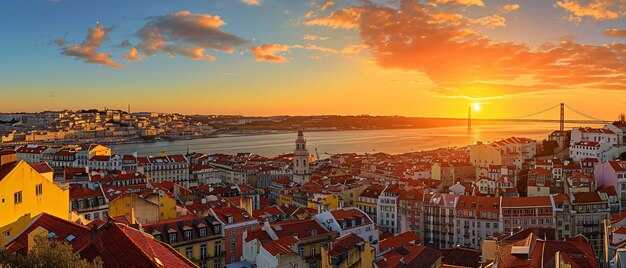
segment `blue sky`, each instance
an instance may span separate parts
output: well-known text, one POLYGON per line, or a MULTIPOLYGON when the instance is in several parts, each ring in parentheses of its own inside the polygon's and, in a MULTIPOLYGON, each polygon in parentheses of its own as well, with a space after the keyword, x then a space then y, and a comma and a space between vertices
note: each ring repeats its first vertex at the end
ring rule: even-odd
MULTIPOLYGON (((4 0, 0 2, 0 33, 3 37, 0 47, 0 94, 13 100, 0 106, 0 112, 113 107, 124 107, 131 102, 137 109, 187 113, 300 114, 394 114, 436 116, 454 116, 463 112, 438 111, 436 107, 454 106, 468 100, 456 97, 469 95, 472 101, 493 105, 494 113, 535 94, 543 96, 541 102, 550 103, 562 100, 564 94, 542 89, 522 92, 464 89, 440 90, 450 82, 458 86, 458 81, 439 81, 427 66, 383 63, 385 55, 369 48, 349 55, 340 52, 348 46, 362 44, 373 47, 366 39, 366 22, 361 21, 360 27, 347 29, 325 25, 307 25, 305 14, 313 10, 315 18, 324 18, 346 9, 363 6, 365 1, 336 1, 335 5, 325 10, 319 10, 327 1, 263 0, 260 5, 248 5, 238 0, 81 1, 67 0, 50 1, 4 0), (218 29, 247 41, 229 53, 205 48, 204 52, 216 60, 196 60, 178 53, 172 58, 163 50, 134 62, 121 58, 130 48, 118 46, 127 39, 133 46, 138 46, 141 40, 136 34, 152 18, 188 10, 191 14, 219 16, 224 23, 218 29), (112 53, 111 59, 124 67, 118 68, 83 62, 82 58, 64 54, 54 40, 63 39, 70 45, 83 43, 90 28, 96 27, 97 23, 108 30, 106 38, 96 49, 101 53, 112 53), (248 48, 265 44, 287 46, 275 54, 286 58, 281 62, 263 61, 248 48), (407 102, 406 98, 433 103, 422 108, 407 102), (303 40, 305 34, 330 38, 326 40, 303 40), (312 49, 309 45, 330 50, 323 51, 312 49)), ((507 20, 504 26, 456 25, 446 27, 466 27, 495 42, 525 44, 535 49, 547 41, 557 45, 564 36, 571 36, 574 42, 585 45, 602 46, 613 42, 622 43, 624 39, 606 36, 605 29, 624 29, 623 7, 617 5, 607 7, 620 14, 619 18, 599 19, 585 15, 572 19, 574 12, 557 6, 556 2, 575 2, 583 8, 587 1, 557 1, 539 0, 517 1, 480 1, 483 5, 457 5, 451 0, 449 5, 439 4, 436 8, 423 1, 417 1, 431 12, 441 11, 462 14, 464 24, 473 19, 497 15, 507 20), (505 13, 500 10, 506 5, 520 4, 516 11, 505 13)), ((587 94, 586 82, 561 88, 569 92, 587 94)), ((399 10, 395 1, 376 1, 370 4, 379 10, 388 7, 399 10)), ((607 116, 626 105, 622 102, 611 105, 603 115, 607 116)), ((466 83, 501 81, 492 77, 480 77, 466 83)), ((622 92, 602 90, 592 95, 611 96, 622 92)), ((590 99, 575 97, 568 101, 581 105, 590 99)), ((533 81, 537 79, 519 76, 516 80, 533 81)), ((611 81, 611 86, 622 85, 622 80, 611 81)))

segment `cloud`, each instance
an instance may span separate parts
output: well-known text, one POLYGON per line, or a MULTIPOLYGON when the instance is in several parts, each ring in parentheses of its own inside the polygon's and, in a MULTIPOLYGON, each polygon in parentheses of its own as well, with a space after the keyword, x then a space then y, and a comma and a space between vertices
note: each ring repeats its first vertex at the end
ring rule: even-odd
POLYGON ((596 20, 614 20, 619 18, 620 16, 619 12, 609 9, 616 5, 615 1, 611 0, 592 0, 586 4, 582 4, 579 0, 564 0, 555 2, 555 7, 559 7, 570 13, 568 19, 568 20, 573 21, 580 21, 584 17, 590 17, 596 20))
POLYGON ((343 48, 341 51, 342 54, 355 54, 359 53, 368 48, 368 46, 363 44, 351 44, 353 45, 349 45, 343 48))
POLYGON ((330 27, 335 29, 339 28, 348 29, 354 29, 358 28, 360 24, 359 22, 362 11, 362 8, 358 7, 352 7, 332 12, 331 14, 325 17, 319 18, 315 18, 305 22, 306 25, 313 26, 311 25, 319 26, 323 26, 330 27))
POLYGON ((209 55, 204 54, 204 51, 208 49, 231 53, 237 47, 247 43, 248 41, 223 31, 219 28, 225 24, 220 16, 208 14, 194 14, 188 11, 181 11, 162 16, 151 17, 148 21, 136 34, 140 41, 136 48, 143 52, 147 56, 151 56, 161 52, 171 56, 178 55, 198 59, 214 60, 215 58, 209 55))
POLYGON ((265 43, 259 46, 253 46, 249 47, 249 51, 254 55, 257 61, 265 61, 277 63, 285 63, 289 60, 283 55, 290 53, 290 49, 292 46, 281 44, 269 44, 265 43))
POLYGON ((320 9, 321 10, 323 11, 335 6, 337 4, 333 1, 328 1, 324 3, 320 9))
POLYGON ((606 30, 605 30, 604 34, 607 36, 621 38, 626 38, 626 29, 608 29, 606 30))
POLYGON ((310 11, 306 13, 303 17, 305 19, 309 19, 314 17, 315 15, 314 11, 310 11))
MULTIPOLYGON (((381 67, 414 71, 425 74, 437 87, 433 90, 440 94, 451 96, 489 97, 559 89, 578 88, 586 88, 618 90, 626 88, 626 43, 613 43, 602 45, 579 44, 570 38, 564 38, 558 43, 545 43, 535 50, 524 43, 502 42, 491 39, 472 28, 474 24, 467 18, 462 18, 443 20, 436 17, 442 10, 435 6, 423 5, 411 0, 401 0, 397 8, 372 4, 347 8, 351 10, 358 10, 358 19, 349 20, 359 32, 362 44, 367 46, 375 62, 381 67)), ((499 25, 499 19, 490 20, 486 25, 499 25)), ((323 23, 326 27, 339 28, 335 23, 323 23)), ((334 14, 345 14, 351 11, 337 10, 334 14)))
POLYGON ((248 5, 257 5, 255 6, 261 5, 261 0, 240 0, 244 3, 248 5))
POLYGON ((506 22, 505 18, 502 17, 496 14, 492 15, 470 20, 472 23, 483 26, 489 28, 504 27, 506 26, 506 22))
POLYGON ((484 4, 482 0, 432 0, 428 2, 430 3, 428 4, 435 5, 442 5, 461 6, 484 6, 484 4))
POLYGON ((325 41, 330 39, 330 37, 322 37, 314 35, 309 34, 305 34, 303 39, 306 40, 313 41, 317 41, 317 40, 321 41, 325 41))
POLYGON ((326 53, 330 53, 333 54, 338 53, 337 50, 328 47, 320 46, 312 44, 308 44, 302 48, 309 50, 317 51, 326 53))
POLYGON ((61 49, 61 53, 67 56, 71 56, 81 60, 87 63, 96 64, 118 68, 124 67, 111 59, 112 55, 111 53, 101 53, 96 51, 101 45, 103 41, 107 39, 107 35, 111 30, 111 28, 106 28, 98 23, 94 28, 89 28, 87 38, 80 44, 75 44, 69 45, 67 41, 63 39, 58 39, 54 41, 61 49))
POLYGON ((520 5, 518 4, 505 4, 507 5, 503 5, 500 9, 505 13, 507 13, 515 11, 519 9, 520 7, 520 5))
POLYGON ((140 61, 142 60, 141 56, 138 55, 138 51, 136 48, 132 47, 128 50, 130 51, 122 56, 122 57, 131 61, 140 61))

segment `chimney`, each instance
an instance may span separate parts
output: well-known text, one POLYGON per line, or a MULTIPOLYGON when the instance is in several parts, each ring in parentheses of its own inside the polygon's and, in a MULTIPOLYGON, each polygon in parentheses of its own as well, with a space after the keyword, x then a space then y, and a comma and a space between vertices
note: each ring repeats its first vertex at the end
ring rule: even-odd
POLYGON ((130 212, 130 217, 129 222, 132 224, 136 224, 135 216, 135 212, 134 207, 129 208, 131 209, 130 212))

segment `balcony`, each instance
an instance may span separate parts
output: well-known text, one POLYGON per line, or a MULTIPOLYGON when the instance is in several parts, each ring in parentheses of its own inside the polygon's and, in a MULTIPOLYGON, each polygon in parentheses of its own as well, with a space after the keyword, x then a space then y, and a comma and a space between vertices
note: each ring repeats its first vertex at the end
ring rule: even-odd
POLYGON ((215 253, 216 254, 210 256, 207 258, 205 259, 209 259, 220 258, 226 256, 226 251, 222 251, 215 253))
POLYGON ((317 254, 315 254, 306 256, 305 255, 304 260, 308 261, 311 260, 321 260, 321 253, 317 254))

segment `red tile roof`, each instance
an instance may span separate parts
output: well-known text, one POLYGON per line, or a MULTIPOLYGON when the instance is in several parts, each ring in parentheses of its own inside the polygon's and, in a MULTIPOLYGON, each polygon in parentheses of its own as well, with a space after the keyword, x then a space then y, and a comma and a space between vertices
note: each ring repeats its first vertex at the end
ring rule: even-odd
POLYGON ((303 239, 325 235, 330 232, 314 219, 310 219, 308 220, 289 222, 285 223, 281 221, 273 223, 271 225, 274 232, 279 237, 283 237, 293 235, 297 235, 298 239, 303 239))
POLYGON ((481 251, 479 250, 468 248, 458 247, 454 247, 454 248, 442 250, 443 258, 442 263, 450 265, 454 265, 462 267, 480 267, 481 259, 481 251))
POLYGON ((332 210, 331 213, 337 222, 342 221, 346 219, 353 219, 359 217, 363 219, 363 223, 366 224, 371 223, 371 222, 368 216, 359 210, 355 208, 344 208, 340 209, 332 210))
POLYGON ((544 196, 539 197, 503 197, 500 205, 504 208, 513 207, 551 207, 552 205, 550 197, 544 196))
POLYGON ((42 154, 43 152, 44 151, 49 148, 48 146, 36 145, 23 145, 25 146, 21 146, 15 150, 17 152, 15 153, 32 154, 42 154))
POLYGON ((352 233, 350 233, 342 237, 335 239, 332 243, 331 250, 327 254, 334 257, 339 256, 345 253, 351 249, 366 242, 363 239, 357 235, 352 233))
POLYGON ((408 231, 403 233, 380 241, 380 251, 382 252, 388 249, 394 249, 403 246, 407 244, 414 244, 420 240, 418 236, 414 233, 410 231, 408 231))
POLYGON ((262 245, 262 247, 268 251, 271 255, 275 256, 287 254, 296 254, 296 252, 292 249, 291 248, 292 245, 298 243, 299 241, 298 239, 292 236, 287 236, 274 241, 272 241, 262 245))
POLYGON ((70 235, 74 237, 70 243, 74 252, 79 254, 83 259, 92 260, 99 256, 105 267, 125 267, 131 264, 137 267, 198 267, 168 245, 154 239, 148 234, 119 223, 111 222, 100 225, 93 225, 93 229, 48 214, 42 213, 33 220, 25 230, 7 243, 7 247, 10 252, 16 252, 28 248, 28 236, 30 232, 40 227, 55 235, 59 240, 66 239, 70 235))
POLYGON ((252 222, 252 221, 256 222, 257 220, 249 215, 245 210, 232 206, 227 207, 219 207, 211 208, 212 214, 217 217, 218 217, 221 222, 226 225, 244 222, 252 222), (229 223, 228 218, 231 217, 233 221, 229 223))
POLYGON ((376 262, 377 266, 380 268, 386 268, 399 267, 403 268, 407 267, 432 267, 442 255, 438 250, 429 247, 413 245, 409 244, 391 251, 383 254, 383 259, 376 262))
POLYGON ((97 188, 93 189, 86 187, 81 184, 70 184, 70 199, 90 198, 97 197, 104 197, 104 195, 99 186, 97 188))

